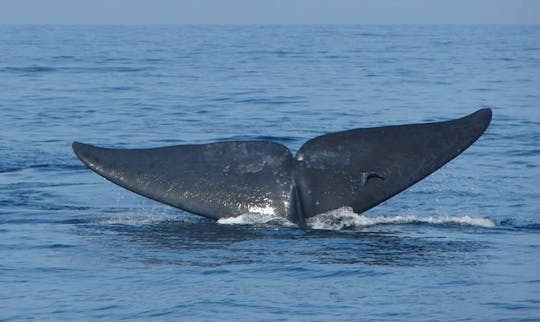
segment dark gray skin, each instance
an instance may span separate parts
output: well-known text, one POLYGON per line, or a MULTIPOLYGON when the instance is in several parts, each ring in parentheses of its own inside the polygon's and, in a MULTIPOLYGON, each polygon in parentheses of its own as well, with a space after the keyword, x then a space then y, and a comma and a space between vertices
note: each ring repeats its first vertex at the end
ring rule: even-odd
POLYGON ((357 213, 361 213, 383 202, 429 175, 464 151, 482 135, 491 121, 492 113, 490 109, 482 109, 463 118, 442 122, 357 129, 323 135, 307 141, 294 156, 284 145, 266 141, 234 141, 195 145, 183 145, 146 149, 110 149, 74 142, 73 149, 78 158, 89 168, 110 181, 134 192, 163 203, 197 214, 214 219, 235 216, 250 212, 262 212, 284 217, 302 226, 307 218, 341 207, 350 207, 357 213))

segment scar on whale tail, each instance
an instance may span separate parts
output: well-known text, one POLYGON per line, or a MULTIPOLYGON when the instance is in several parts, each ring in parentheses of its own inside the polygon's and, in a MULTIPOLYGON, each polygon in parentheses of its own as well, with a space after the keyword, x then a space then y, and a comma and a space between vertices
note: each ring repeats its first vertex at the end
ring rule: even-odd
POLYGON ((363 128, 327 134, 307 140, 294 156, 284 145, 268 141, 233 141, 194 145, 182 145, 144 149, 117 149, 105 148, 74 142, 72 146, 77 157, 89 168, 112 182, 141 195, 183 210, 214 219, 236 216, 250 212, 269 213, 286 218, 302 226, 307 218, 345 206, 351 207, 356 213, 362 213, 397 194, 429 175, 464 151, 482 135, 491 121, 492 111, 486 108, 462 118, 443 122, 363 128))

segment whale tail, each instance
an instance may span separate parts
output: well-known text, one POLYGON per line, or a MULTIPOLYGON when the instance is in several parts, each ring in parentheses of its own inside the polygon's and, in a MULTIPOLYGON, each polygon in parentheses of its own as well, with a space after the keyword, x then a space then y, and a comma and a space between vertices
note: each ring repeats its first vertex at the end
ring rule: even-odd
POLYGON ((250 212, 268 213, 287 218, 302 225, 305 219, 337 208, 348 206, 358 213, 368 210, 409 187, 429 175, 464 151, 482 135, 491 121, 492 113, 490 109, 482 109, 463 118, 442 122, 357 129, 323 135, 307 141, 294 156, 284 145, 266 141, 234 141, 195 145, 183 145, 146 149, 110 149, 74 142, 73 149, 78 158, 88 167, 105 178, 127 189, 160 202, 204 216, 215 219, 234 216, 250 212))
POLYGON ((357 213, 361 213, 377 205, 404 190, 429 175, 460 154, 477 140, 487 128, 493 115, 490 109, 482 109, 463 118, 444 122, 378 127, 352 130, 324 135, 307 141, 297 153, 296 158, 303 161, 298 166, 296 177, 305 214, 320 214, 344 206, 349 206, 357 213))

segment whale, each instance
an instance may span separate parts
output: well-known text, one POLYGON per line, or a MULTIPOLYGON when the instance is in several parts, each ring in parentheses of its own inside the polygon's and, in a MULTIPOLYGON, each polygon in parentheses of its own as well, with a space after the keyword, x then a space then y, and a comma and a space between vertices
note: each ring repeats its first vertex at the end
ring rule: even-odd
POLYGON ((226 141, 203 144, 191 144, 139 149, 105 148, 73 141, 72 148, 77 157, 90 169, 110 181, 137 194, 188 212, 217 220, 221 218, 234 217, 248 213, 262 213, 282 217, 302 227, 308 218, 343 207, 349 207, 360 214, 394 196, 431 174, 471 146, 487 130, 492 118, 492 109, 484 108, 462 118, 437 122, 360 128, 325 134, 306 141, 294 155, 286 146, 270 141, 226 141))

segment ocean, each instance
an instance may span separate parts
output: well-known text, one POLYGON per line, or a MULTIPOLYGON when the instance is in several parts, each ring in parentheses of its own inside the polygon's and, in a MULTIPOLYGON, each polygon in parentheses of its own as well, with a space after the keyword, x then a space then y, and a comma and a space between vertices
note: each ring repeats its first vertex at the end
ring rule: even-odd
POLYGON ((124 320, 204 321, 221 320, 248 321, 431 321, 435 320, 540 321, 540 26, 329 25, 285 26, 85 26, 2 25, 0 33, 0 321, 124 320), (343 208, 313 222, 305 230, 268 216, 247 215, 216 222, 151 201, 112 184, 86 168, 71 151, 72 140, 108 147, 141 148, 232 140, 268 140, 280 143, 295 152, 306 140, 325 133, 356 128, 448 120, 466 115, 482 107, 493 108, 493 121, 484 135, 467 151, 413 187, 361 215, 343 208))

